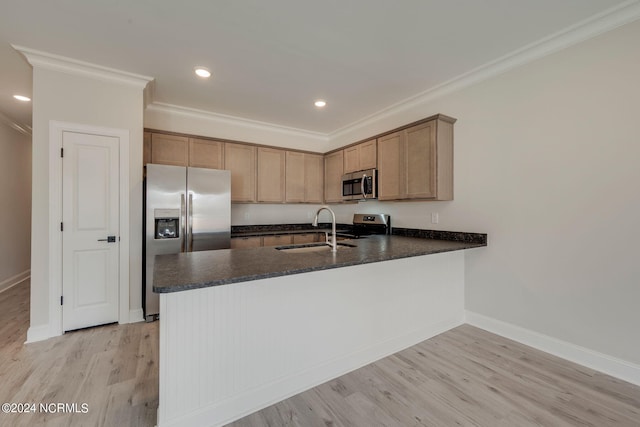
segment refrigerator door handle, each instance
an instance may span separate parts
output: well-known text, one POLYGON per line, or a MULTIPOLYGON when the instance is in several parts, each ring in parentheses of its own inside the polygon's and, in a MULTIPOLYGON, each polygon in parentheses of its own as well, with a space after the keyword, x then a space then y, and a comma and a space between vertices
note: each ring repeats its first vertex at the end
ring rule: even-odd
POLYGON ((181 207, 180 214, 181 232, 182 236, 181 243, 181 252, 186 252, 187 248, 186 247, 187 238, 186 234, 186 212, 185 199, 185 195, 183 192, 181 195, 181 207))
POLYGON ((189 245, 187 250, 190 252, 194 251, 193 250, 193 193, 189 192, 189 199, 188 208, 189 212, 188 225, 189 230, 188 231, 189 245))

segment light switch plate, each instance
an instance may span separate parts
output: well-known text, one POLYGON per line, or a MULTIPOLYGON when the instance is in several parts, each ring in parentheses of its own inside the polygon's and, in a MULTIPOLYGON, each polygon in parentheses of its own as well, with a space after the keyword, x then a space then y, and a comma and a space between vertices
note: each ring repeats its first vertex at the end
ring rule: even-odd
POLYGON ((439 214, 436 212, 432 212, 431 215, 431 223, 434 224, 438 224, 439 220, 439 214))

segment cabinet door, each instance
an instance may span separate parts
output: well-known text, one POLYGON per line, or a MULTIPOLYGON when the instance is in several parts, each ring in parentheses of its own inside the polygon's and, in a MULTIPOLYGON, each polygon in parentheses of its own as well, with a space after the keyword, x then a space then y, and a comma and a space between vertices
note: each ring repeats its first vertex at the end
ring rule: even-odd
POLYGON ((379 200, 392 200, 404 198, 404 185, 405 181, 403 171, 404 154, 402 132, 397 132, 384 136, 378 139, 377 143, 378 155, 378 196, 379 200))
POLYGON ((259 147, 258 150, 258 180, 257 184, 258 196, 258 202, 282 203, 285 199, 285 151, 283 150, 259 147))
POLYGON ((286 180, 285 190, 286 202, 293 203, 305 202, 305 153, 286 151, 286 165, 285 182, 286 180))
POLYGON ((225 143, 224 152, 224 157, 225 169, 231 170, 231 198, 232 202, 256 202, 256 147, 242 144, 229 143, 225 143))
POLYGON ((377 166, 377 147, 376 140, 374 139, 344 149, 344 173, 349 173, 369 169, 375 169, 377 166))
POLYGON ((243 248, 247 248, 262 247, 262 237, 235 237, 230 239, 230 249, 243 248))
POLYGON ((188 138, 184 137, 152 133, 151 138, 151 163, 180 166, 188 166, 188 138))
POLYGON ((324 173, 323 169, 324 165, 324 157, 320 154, 304 154, 304 201, 307 203, 322 203, 322 198, 324 187, 324 173))
POLYGON ((151 163, 151 133, 149 132, 144 132, 143 139, 143 166, 145 166, 149 163, 151 163))
POLYGON ((290 245, 292 242, 292 236, 284 234, 285 235, 279 235, 263 236, 263 246, 273 246, 290 245))
POLYGON ((358 171, 363 169, 360 166, 359 145, 355 145, 344 149, 343 160, 344 158, 344 173, 348 173, 358 171))
POLYGON ((302 244, 313 243, 317 242, 317 233, 305 233, 303 234, 294 234, 293 237, 293 243, 296 244, 302 244))
POLYGON ((453 125, 450 121, 438 120, 436 127, 436 163, 437 175, 436 182, 437 200, 453 200, 453 166, 454 156, 453 149, 453 125))
POLYGON ((194 167, 217 169, 224 169, 223 160, 224 160, 223 155, 224 143, 220 141, 200 139, 193 138, 189 138, 189 166, 194 167))
POLYGON ((325 173, 324 184, 324 194, 325 202, 342 202, 342 185, 343 165, 343 149, 325 156, 324 159, 324 169, 325 173))
POLYGON ((360 170, 371 169, 375 169, 377 166, 377 144, 375 139, 373 140, 367 141, 358 145, 359 157, 359 164, 360 170))
POLYGON ((428 122, 405 130, 405 145, 404 162, 406 166, 404 172, 405 178, 406 198, 436 198, 436 145, 435 122, 428 122))

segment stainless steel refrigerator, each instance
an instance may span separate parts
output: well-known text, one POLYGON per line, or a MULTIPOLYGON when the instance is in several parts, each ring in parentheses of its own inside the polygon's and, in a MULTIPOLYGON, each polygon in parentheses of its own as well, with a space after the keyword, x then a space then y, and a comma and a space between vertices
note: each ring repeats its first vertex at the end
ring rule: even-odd
POLYGON ((146 168, 145 203, 145 284, 144 297, 145 318, 149 321, 157 318, 159 311, 159 296, 152 291, 153 283, 154 256, 164 254, 230 248, 231 209, 230 192, 230 171, 198 168, 148 164, 146 168))

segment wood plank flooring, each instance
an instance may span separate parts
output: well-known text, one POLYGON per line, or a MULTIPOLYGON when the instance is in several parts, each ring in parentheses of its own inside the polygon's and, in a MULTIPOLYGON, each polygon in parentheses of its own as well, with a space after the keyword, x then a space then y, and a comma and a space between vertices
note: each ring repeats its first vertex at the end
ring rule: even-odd
POLYGON ((278 426, 471 426, 494 427, 547 426, 640 427, 640 387, 630 384, 468 325, 464 325, 271 406, 232 423, 232 427, 278 426))
POLYGON ((24 344, 29 323, 29 281, 24 282, 0 294, 0 403, 35 403, 38 407, 37 413, 6 414, 0 412, 0 426, 154 426, 156 422, 158 399, 158 322, 123 325, 110 325, 71 332, 59 337, 31 344, 24 344), (88 413, 46 413, 39 410, 39 403, 74 403, 88 405, 88 413))
MULTIPOLYGON (((551 426, 640 427, 640 387, 627 383, 470 326, 464 325, 231 423, 233 427, 274 426, 326 427, 331 426, 475 426, 490 427, 551 426)), ((158 398, 158 322, 106 326, 73 332, 42 342, 24 345, 29 316, 29 283, 25 282, 0 294, 0 403, 88 403, 88 414, 0 414, 0 426, 155 426, 158 398)))

